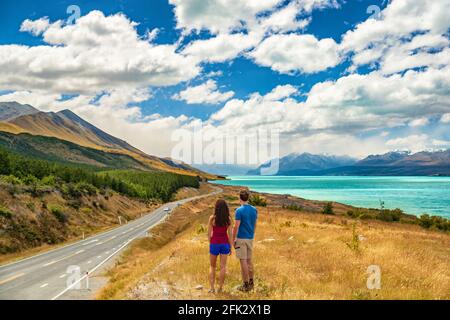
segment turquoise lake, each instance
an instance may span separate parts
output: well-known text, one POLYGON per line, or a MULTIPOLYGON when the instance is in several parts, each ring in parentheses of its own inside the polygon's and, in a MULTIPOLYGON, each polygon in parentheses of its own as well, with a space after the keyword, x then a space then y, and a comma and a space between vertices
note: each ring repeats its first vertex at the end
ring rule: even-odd
POLYGON ((217 181, 218 184, 247 186, 252 190, 269 193, 284 194, 289 194, 307 199, 334 201, 361 207, 374 208, 380 208, 380 200, 384 201, 385 207, 390 209, 399 208, 407 213, 419 215, 423 213, 442 216, 450 218, 450 177, 372 177, 350 176, 231 176, 227 181, 217 181))

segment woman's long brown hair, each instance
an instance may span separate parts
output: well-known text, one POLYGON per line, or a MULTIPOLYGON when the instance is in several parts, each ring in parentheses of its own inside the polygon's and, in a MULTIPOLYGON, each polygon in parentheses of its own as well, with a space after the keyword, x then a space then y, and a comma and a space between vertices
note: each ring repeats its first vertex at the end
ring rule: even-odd
POLYGON ((227 204, 223 199, 218 199, 215 205, 214 218, 214 225, 217 226, 223 227, 224 226, 229 226, 231 223, 230 213, 229 212, 229 208, 227 204))

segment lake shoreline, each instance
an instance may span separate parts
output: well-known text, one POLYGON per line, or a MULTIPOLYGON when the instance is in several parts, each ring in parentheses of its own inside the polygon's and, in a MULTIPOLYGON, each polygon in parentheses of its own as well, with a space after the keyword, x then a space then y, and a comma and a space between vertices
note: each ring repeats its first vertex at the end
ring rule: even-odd
POLYGON ((354 176, 235 176, 229 176, 227 180, 212 181, 212 183, 229 186, 244 186, 256 192, 279 194, 287 194, 309 200, 337 202, 356 207, 378 209, 382 207, 388 209, 394 209, 398 208, 407 213, 417 216, 424 214, 440 216, 446 218, 450 218, 450 181, 450 177, 396 176, 372 176, 368 177, 354 176))

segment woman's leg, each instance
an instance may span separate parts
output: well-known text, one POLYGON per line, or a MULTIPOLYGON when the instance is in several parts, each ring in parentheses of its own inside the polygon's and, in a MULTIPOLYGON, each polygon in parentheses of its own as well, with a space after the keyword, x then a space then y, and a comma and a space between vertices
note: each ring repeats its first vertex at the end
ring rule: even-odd
POLYGON ((222 291, 225 278, 226 274, 226 269, 228 254, 221 254, 220 257, 220 266, 219 285, 219 291, 222 291))
POLYGON ((211 290, 214 290, 215 280, 215 273, 217 258, 217 256, 215 255, 210 254, 210 286, 211 290))

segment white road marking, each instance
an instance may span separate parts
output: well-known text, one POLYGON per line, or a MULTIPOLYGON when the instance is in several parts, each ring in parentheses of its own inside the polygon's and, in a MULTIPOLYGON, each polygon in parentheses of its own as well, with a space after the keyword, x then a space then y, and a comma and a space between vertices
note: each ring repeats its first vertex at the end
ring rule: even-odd
POLYGON ((88 274, 86 274, 77 281, 73 283, 68 287, 58 294, 51 299, 51 300, 55 300, 57 299, 73 287, 82 281, 90 274, 91 274, 97 269, 110 259, 113 256, 125 247, 126 247, 131 240, 127 242, 122 246, 107 257, 97 265, 93 268, 86 273, 88 274))
POLYGON ((41 284, 40 288, 44 288, 44 287, 48 286, 48 283, 46 283, 42 285, 41 284))
POLYGON ((91 244, 100 240, 96 239, 95 239, 91 241, 84 244, 82 245, 85 246, 91 244))
POLYGON ((63 274, 59 276, 59 278, 63 278, 66 277, 66 274, 63 274))
POLYGON ((101 258, 101 255, 100 255, 98 256, 97 257, 97 258, 101 258))
POLYGON ((71 254, 60 259, 56 260, 54 260, 43 265, 45 267, 46 267, 61 261, 74 256, 83 252, 84 252, 84 250, 80 250, 78 251, 73 254, 71 254))
POLYGON ((93 261, 90 260, 86 263, 89 264, 93 261))

